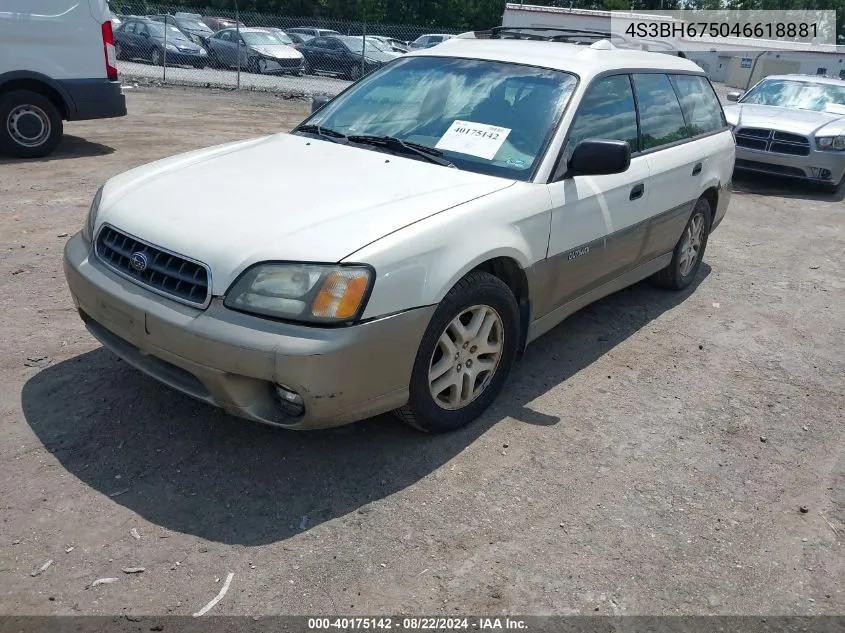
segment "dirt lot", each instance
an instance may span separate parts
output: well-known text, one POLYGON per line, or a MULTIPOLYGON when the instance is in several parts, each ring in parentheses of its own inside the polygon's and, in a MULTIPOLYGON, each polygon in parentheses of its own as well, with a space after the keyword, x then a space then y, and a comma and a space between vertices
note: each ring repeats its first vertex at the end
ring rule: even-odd
POLYGON ((96 188, 113 173, 177 152, 287 128, 306 115, 306 105, 259 94, 141 88, 128 91, 130 117, 71 125, 61 149, 46 161, 0 163, 0 373, 0 612, 11 614, 191 614, 215 597, 229 572, 235 574, 228 594, 212 609, 215 614, 392 613, 645 614, 845 614, 845 414, 845 259, 845 208, 842 190, 836 196, 764 181, 741 180, 724 224, 714 234, 695 290, 675 295, 640 284, 581 311, 530 348, 495 406, 471 429, 441 437, 426 437, 386 417, 331 431, 296 434, 237 420, 157 384, 99 347, 73 310, 61 269, 61 247, 80 226, 96 188), (106 577, 117 581, 92 587, 93 580, 106 577))

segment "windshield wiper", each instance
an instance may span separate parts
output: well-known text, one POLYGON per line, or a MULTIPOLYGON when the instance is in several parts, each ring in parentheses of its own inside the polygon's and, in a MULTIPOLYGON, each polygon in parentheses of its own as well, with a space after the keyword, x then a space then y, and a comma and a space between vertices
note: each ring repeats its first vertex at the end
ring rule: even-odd
POLYGON ((320 136, 325 137, 334 142, 339 142, 347 138, 345 134, 330 128, 325 128, 319 125, 312 124, 300 125, 292 131, 295 132, 303 132, 316 134, 320 136))
POLYGON ((432 163, 447 167, 456 167, 453 163, 443 157, 442 151, 430 147, 412 142, 407 142, 395 137, 389 136, 359 135, 353 135, 346 138, 349 142, 379 146, 395 151, 419 156, 432 163))

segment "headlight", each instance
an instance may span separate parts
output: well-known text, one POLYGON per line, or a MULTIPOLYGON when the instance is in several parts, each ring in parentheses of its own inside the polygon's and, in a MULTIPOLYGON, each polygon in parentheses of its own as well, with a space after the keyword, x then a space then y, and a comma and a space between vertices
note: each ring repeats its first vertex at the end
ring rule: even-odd
POLYGON ((374 276, 372 269, 365 266, 345 266, 302 264, 268 264, 253 265, 236 280, 227 293, 224 303, 226 307, 246 312, 290 320, 314 323, 334 323, 353 320, 359 316, 363 310, 374 276))
POLYGON ((816 140, 820 149, 824 150, 841 151, 845 151, 845 136, 839 135, 841 136, 829 136, 817 137, 816 140))
POLYGON ((171 43, 167 43, 166 48, 167 50, 173 52, 179 52, 179 51, 178 47, 171 43))
POLYGON ((82 231, 82 236, 87 242, 91 242, 93 239, 95 225, 102 195, 103 187, 101 186, 97 191, 90 206, 82 231))
POLYGON ((207 51, 205 49, 201 47, 198 52, 201 56, 207 54, 207 51))

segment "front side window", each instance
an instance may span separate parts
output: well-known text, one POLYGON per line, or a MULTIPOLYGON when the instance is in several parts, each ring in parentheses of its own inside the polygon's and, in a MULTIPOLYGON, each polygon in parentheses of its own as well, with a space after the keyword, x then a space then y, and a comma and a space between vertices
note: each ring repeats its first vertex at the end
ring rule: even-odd
POLYGON ((382 71, 374 73, 314 114, 304 123, 322 126, 347 135, 388 136, 442 151, 444 157, 461 169, 522 180, 529 180, 577 83, 576 76, 566 72, 495 61, 436 57, 401 58, 382 71))
POLYGON ((628 75, 616 75, 601 79, 588 89, 578 108, 576 116, 571 127, 565 151, 568 156, 580 142, 588 138, 601 139, 620 140, 628 142, 634 152, 638 149, 638 135, 636 111, 633 93, 628 75))
POLYGON ((667 75, 642 73, 633 75, 634 84, 640 119, 641 143, 640 149, 644 151, 682 140, 689 136, 678 99, 667 75))
POLYGON ((816 111, 824 111, 828 104, 845 105, 845 86, 809 81, 786 79, 765 79, 751 90, 739 101, 744 104, 757 104, 816 111))
POLYGON ((675 89, 691 136, 713 132, 723 129, 726 125, 723 112, 717 97, 707 79, 701 76, 687 75, 673 75, 670 79, 675 89))

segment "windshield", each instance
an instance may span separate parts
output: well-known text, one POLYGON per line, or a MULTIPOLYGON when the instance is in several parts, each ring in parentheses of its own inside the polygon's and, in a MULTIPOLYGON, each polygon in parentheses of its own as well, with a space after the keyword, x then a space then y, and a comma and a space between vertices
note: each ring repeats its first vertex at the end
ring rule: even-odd
POLYGON ((193 31, 198 31, 204 33, 213 33, 212 29, 203 23, 196 20, 190 19, 177 19, 176 22, 179 27, 186 30, 193 31))
MULTIPOLYGON (((347 48, 356 53, 362 53, 364 42, 364 38, 359 36, 347 36, 345 37, 338 37, 337 39, 341 40, 347 48)), ((367 38, 366 45, 366 51, 369 53, 373 53, 384 52, 384 50, 378 46, 374 40, 367 38)))
POLYGON ((268 32, 245 32, 241 31, 241 34, 245 42, 249 45, 278 45, 279 42, 275 35, 268 32))
POLYGON ((290 45, 294 43, 292 39, 285 33, 280 31, 275 31, 271 33, 281 44, 290 45))
POLYGON ((382 71, 371 75, 314 114, 305 122, 350 135, 390 136, 409 142, 441 150, 446 158, 461 169, 522 180, 529 180, 577 83, 576 76, 566 72, 493 61, 434 57, 401 58, 382 71))
MULTIPOLYGON (((178 28, 172 25, 167 25, 167 38, 175 40, 185 40, 190 41, 178 28)), ((162 23, 152 23, 148 23, 148 28, 152 36, 159 38, 164 38, 165 25, 162 23)))
POLYGON ((817 111, 824 111, 827 104, 845 105, 845 86, 841 86, 808 81, 773 79, 765 80, 752 89, 742 99, 740 103, 768 105, 817 111))

